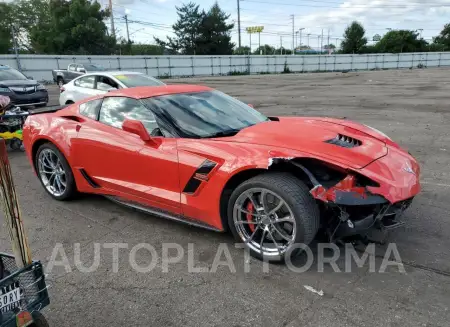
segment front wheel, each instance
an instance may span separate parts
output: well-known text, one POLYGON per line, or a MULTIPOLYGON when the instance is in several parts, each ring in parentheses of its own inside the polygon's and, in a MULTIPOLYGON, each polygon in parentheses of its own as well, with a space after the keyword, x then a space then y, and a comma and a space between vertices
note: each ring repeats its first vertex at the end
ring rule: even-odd
POLYGON ((56 200, 67 200, 74 196, 76 192, 76 187, 73 174, 69 164, 63 155, 53 143, 45 143, 40 146, 36 154, 35 163, 36 170, 39 178, 46 191, 56 200))
POLYGON ((49 325, 45 317, 39 311, 35 311, 32 313, 33 323, 32 325, 31 323, 31 327, 49 327, 49 325))
POLYGON ((242 242, 249 251, 251 255, 261 260, 274 261, 284 261, 287 255, 294 255, 298 253, 299 244, 307 245, 314 239, 319 227, 320 216, 318 207, 305 184, 289 173, 267 173, 248 180, 238 186, 231 196, 228 207, 228 220, 231 231, 238 242, 242 242))

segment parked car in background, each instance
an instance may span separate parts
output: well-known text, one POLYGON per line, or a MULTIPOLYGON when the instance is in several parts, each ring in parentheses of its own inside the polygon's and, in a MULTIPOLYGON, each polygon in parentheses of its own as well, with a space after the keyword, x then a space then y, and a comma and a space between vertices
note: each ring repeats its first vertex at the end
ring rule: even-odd
POLYGON ((72 63, 74 64, 69 64, 67 70, 53 70, 52 73, 54 82, 61 86, 82 75, 88 73, 96 72, 101 71, 106 71, 106 69, 98 65, 88 63, 84 64, 72 63))
POLYGON ((111 71, 109 72, 101 72, 83 75, 64 85, 60 89, 60 105, 71 104, 89 97, 106 93, 113 90, 135 87, 142 86, 155 86, 166 85, 159 80, 144 74, 138 72, 116 71, 111 71))
POLYGON ((48 92, 45 86, 32 78, 26 76, 17 70, 5 65, 0 65, 0 95, 6 96, 10 98, 11 104, 20 107, 30 106, 43 107, 48 103, 48 92))

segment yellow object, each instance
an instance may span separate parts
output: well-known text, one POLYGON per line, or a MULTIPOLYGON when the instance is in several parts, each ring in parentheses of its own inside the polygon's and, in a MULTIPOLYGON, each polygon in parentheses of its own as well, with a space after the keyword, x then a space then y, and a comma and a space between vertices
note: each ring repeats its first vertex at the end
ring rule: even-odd
POLYGON ((264 30, 264 26, 253 26, 251 27, 247 27, 246 30, 249 34, 260 33, 264 30))
POLYGON ((22 130, 20 130, 13 132, 14 133, 8 132, 0 133, 0 138, 7 139, 11 139, 16 138, 22 140, 23 138, 22 134, 22 130))

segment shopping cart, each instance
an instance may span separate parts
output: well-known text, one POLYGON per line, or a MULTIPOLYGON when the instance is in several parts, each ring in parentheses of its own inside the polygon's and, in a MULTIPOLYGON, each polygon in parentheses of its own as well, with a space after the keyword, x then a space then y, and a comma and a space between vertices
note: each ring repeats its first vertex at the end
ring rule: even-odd
POLYGON ((29 265, 21 269, 17 268, 14 256, 2 253, 0 253, 0 317, 0 327, 23 327, 28 326, 41 327, 45 327, 49 326, 45 318, 40 311, 50 303, 42 264, 38 261, 34 261, 29 265))

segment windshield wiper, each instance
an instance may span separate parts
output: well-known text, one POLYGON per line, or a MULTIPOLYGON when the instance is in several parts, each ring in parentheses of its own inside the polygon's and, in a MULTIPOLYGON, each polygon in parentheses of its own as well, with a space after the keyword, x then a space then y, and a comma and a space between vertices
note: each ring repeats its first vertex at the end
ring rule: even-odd
POLYGON ((240 129, 232 129, 230 130, 222 131, 205 136, 200 137, 202 138, 209 138, 222 137, 233 136, 240 132, 240 129))

